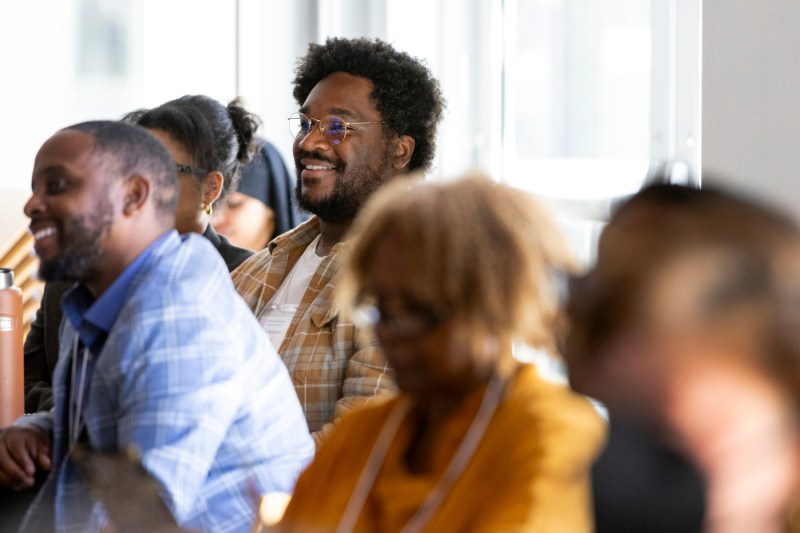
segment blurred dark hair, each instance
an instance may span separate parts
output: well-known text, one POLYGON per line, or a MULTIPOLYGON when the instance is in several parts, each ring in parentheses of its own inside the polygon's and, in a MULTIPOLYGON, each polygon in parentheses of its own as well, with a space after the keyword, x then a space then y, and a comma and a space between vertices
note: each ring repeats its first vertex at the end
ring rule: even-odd
MULTIPOLYGON (((681 280, 669 287, 671 300, 680 304, 680 327, 691 327, 710 332, 713 325, 725 325, 745 310, 750 318, 744 331, 735 332, 755 347, 754 362, 793 392, 800 406, 800 228, 790 217, 752 200, 719 190, 699 189, 673 185, 656 185, 644 189, 622 205, 612 217, 600 240, 596 267, 573 283, 567 310, 572 325, 565 351, 570 367, 572 385, 581 390, 591 377, 593 365, 599 363, 606 347, 621 333, 641 326, 653 307, 651 291, 660 280, 681 280), (683 277, 664 277, 677 272, 683 277)), ((678 317, 669 315, 674 323, 678 317)))

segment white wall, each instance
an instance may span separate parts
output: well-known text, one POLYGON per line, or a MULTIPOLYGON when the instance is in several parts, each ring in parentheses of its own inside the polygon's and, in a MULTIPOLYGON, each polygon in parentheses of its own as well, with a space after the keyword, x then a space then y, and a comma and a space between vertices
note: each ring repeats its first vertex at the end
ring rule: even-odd
POLYGON ((53 43, 57 43, 64 56, 71 57, 74 53, 74 27, 69 24, 60 24, 59 21, 70 20, 74 13, 74 1, 66 0, 60 3, 22 2, 4 3, 0 8, 0 97, 2 101, 3 116, 0 131, 0 150, 4 163, 4 171, 0 177, 0 188, 29 191, 34 157, 41 143, 57 129, 79 118, 65 104, 73 99, 73 87, 64 80, 71 80, 71 63, 67 61, 53 62, 53 43), (48 9, 49 16, 38 16, 42 9, 48 9))
POLYGON ((0 247, 29 223, 21 210, 29 194, 34 157, 42 143, 58 129, 76 122, 94 119, 116 119, 132 109, 154 106, 187 93, 206 94, 226 102, 236 96, 235 42, 236 14, 234 3, 215 0, 141 0, 130 2, 89 1, 84 4, 97 8, 94 16, 110 18, 113 24, 103 26, 107 31, 95 31, 97 26, 81 25, 81 3, 76 0, 27 0, 23 2, 0 2, 0 100, 2 104, 2 127, 0 131, 0 152, 5 167, 0 175, 0 247), (81 54, 81 43, 96 54, 81 54))
POLYGON ((238 93, 245 101, 247 108, 259 114, 263 121, 261 134, 270 140, 282 153, 287 163, 291 161, 291 150, 292 142, 287 121, 288 116, 297 110, 298 105, 294 102, 291 83, 297 58, 305 54, 309 43, 317 39, 318 25, 316 0, 294 0, 290 2, 265 2, 261 0, 239 0, 239 44, 238 93))
POLYGON ((703 78, 702 82, 703 182, 707 185, 719 184, 735 188, 781 206, 800 219, 800 60, 800 3, 796 0, 706 0, 703 4, 703 78))
POLYGON ((100 17, 111 17, 116 24, 110 32, 91 32, 93 27, 80 25, 80 6, 78 0, 27 0, 23 2, 0 2, 0 96, 3 111, 0 132, 0 150, 6 167, 0 177, 0 188, 29 191, 34 158, 39 146, 58 129, 76 122, 94 119, 117 119, 127 112, 142 107, 152 107, 187 93, 205 94, 226 102, 236 96, 235 61, 235 9, 233 3, 216 0, 140 0, 136 2, 110 2, 98 0, 90 5, 105 7, 94 12, 100 17), (80 36, 88 47, 99 52, 94 59, 102 64, 81 64, 80 36), (121 65, 118 72, 107 72, 105 63, 110 53, 121 65), (109 38, 116 38, 117 48, 110 46, 109 38))

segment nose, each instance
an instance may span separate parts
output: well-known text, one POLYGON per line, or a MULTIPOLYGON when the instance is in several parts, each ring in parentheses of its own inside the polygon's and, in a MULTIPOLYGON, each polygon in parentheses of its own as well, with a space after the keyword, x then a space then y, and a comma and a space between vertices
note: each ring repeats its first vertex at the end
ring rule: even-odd
POLYGON ((408 345, 409 341, 413 339, 413 337, 404 332, 399 331, 395 328, 388 326, 382 322, 378 322, 374 327, 375 334, 379 342, 384 348, 388 348, 394 350, 401 350, 408 345))
POLYGON ((315 147, 323 147, 321 148, 331 147, 324 135, 322 134, 320 122, 315 121, 308 134, 303 137, 298 137, 297 143, 298 147, 307 152, 313 152, 315 147))
POLYGON ((42 194, 38 193, 34 190, 24 206, 23 209, 24 214, 30 218, 34 218, 34 215, 41 213, 44 209, 44 203, 42 198, 42 194))

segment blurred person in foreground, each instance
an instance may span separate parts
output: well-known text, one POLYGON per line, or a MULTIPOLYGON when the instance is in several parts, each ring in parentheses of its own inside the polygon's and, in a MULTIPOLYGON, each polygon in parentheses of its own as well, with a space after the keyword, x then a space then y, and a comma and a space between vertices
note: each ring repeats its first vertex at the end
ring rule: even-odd
POLYGON ((436 130, 445 106, 438 82, 423 62, 381 40, 330 38, 322 44, 310 43, 307 54, 298 60, 293 93, 299 109, 289 117, 297 179, 295 193, 300 208, 315 215, 295 229, 277 237, 232 273, 235 287, 265 329, 288 368, 317 445, 341 415, 378 397, 396 392, 396 384, 382 352, 374 343, 365 342, 350 318, 333 303, 342 254, 349 246, 346 236, 352 222, 368 198, 384 184, 415 171, 428 171, 434 159, 436 130))
POLYGON ((479 176, 433 185, 410 181, 388 185, 369 202, 353 227, 354 242, 347 258, 340 287, 343 305, 352 307, 359 320, 372 326, 362 334, 375 334, 396 374, 400 396, 346 415, 319 448, 314 461, 301 476, 279 531, 565 531, 576 533, 592 531, 588 474, 589 465, 604 436, 603 422, 588 401, 563 386, 541 380, 533 366, 517 362, 512 355, 512 341, 521 340, 540 348, 552 348, 562 325, 554 276, 570 265, 565 244, 542 208, 530 196, 479 176))
MULTIPOLYGON (((576 389, 607 404, 613 422, 615 418, 637 427, 654 440, 683 454, 703 477, 706 503, 704 517, 691 528, 684 525, 670 531, 742 532, 777 533, 791 529, 790 513, 800 489, 800 433, 797 420, 800 403, 800 230, 792 220, 768 208, 724 192, 658 184, 640 192, 620 208, 601 235, 595 268, 571 286, 569 313, 573 325, 566 343, 571 382, 576 389)), ((594 482, 600 505, 596 513, 609 521, 598 524, 598 531, 668 531, 664 527, 645 526, 666 502, 657 491, 655 501, 641 501, 635 493, 615 503, 603 498, 601 484, 594 482)), ((615 485, 637 487, 644 472, 616 473, 615 485)), ((675 513, 694 513, 694 508, 682 508, 675 513)))
POLYGON ((25 531, 46 531, 52 528, 39 522, 54 516, 57 531, 101 531, 107 519, 105 509, 91 500, 88 487, 68 452, 79 446, 94 452, 123 452, 131 448, 137 452, 146 471, 156 480, 164 503, 179 525, 203 531, 248 531, 256 513, 251 494, 292 490, 297 475, 313 454, 313 444, 288 375, 269 341, 233 288, 225 263, 208 240, 191 232, 181 236, 175 229, 179 187, 175 160, 159 140, 141 127, 114 121, 80 123, 58 131, 43 144, 36 156, 31 180, 32 194, 24 207, 40 260, 40 276, 47 281, 76 281, 62 300, 65 318, 60 329, 60 355, 53 377, 54 409, 23 417, 0 434, 0 484, 17 490, 33 485, 36 471, 51 471, 29 513, 25 531))
POLYGON ((251 162, 241 167, 241 177, 237 189, 229 194, 221 207, 214 210, 213 225, 218 232, 226 237, 235 245, 255 252, 264 249, 271 239, 293 229, 308 217, 301 214, 292 199, 295 181, 288 171, 278 150, 270 143, 263 139, 257 139, 256 146, 251 162))

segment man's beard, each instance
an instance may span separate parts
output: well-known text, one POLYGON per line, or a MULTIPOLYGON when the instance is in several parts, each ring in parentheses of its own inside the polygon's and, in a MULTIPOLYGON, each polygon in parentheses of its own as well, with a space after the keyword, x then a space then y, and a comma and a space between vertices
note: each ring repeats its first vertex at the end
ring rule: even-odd
POLYGON ((103 259, 102 240, 103 236, 109 232, 113 221, 113 215, 111 203, 104 199, 94 213, 67 220, 59 230, 59 254, 51 260, 40 262, 39 277, 46 281, 88 281, 95 275, 103 259))
MULTIPOLYGON (((384 154, 379 168, 370 168, 368 164, 364 162, 348 169, 346 173, 342 173, 343 164, 339 163, 336 167, 337 174, 333 189, 330 194, 323 198, 312 200, 302 195, 302 180, 298 171, 295 189, 295 196, 300 209, 318 216, 321 220, 331 223, 343 223, 353 220, 369 197, 384 183, 384 174, 390 159, 388 154, 384 154)), ((297 159, 303 158, 312 154, 302 154, 297 159)), ((313 157, 330 162, 327 158, 313 157)))

